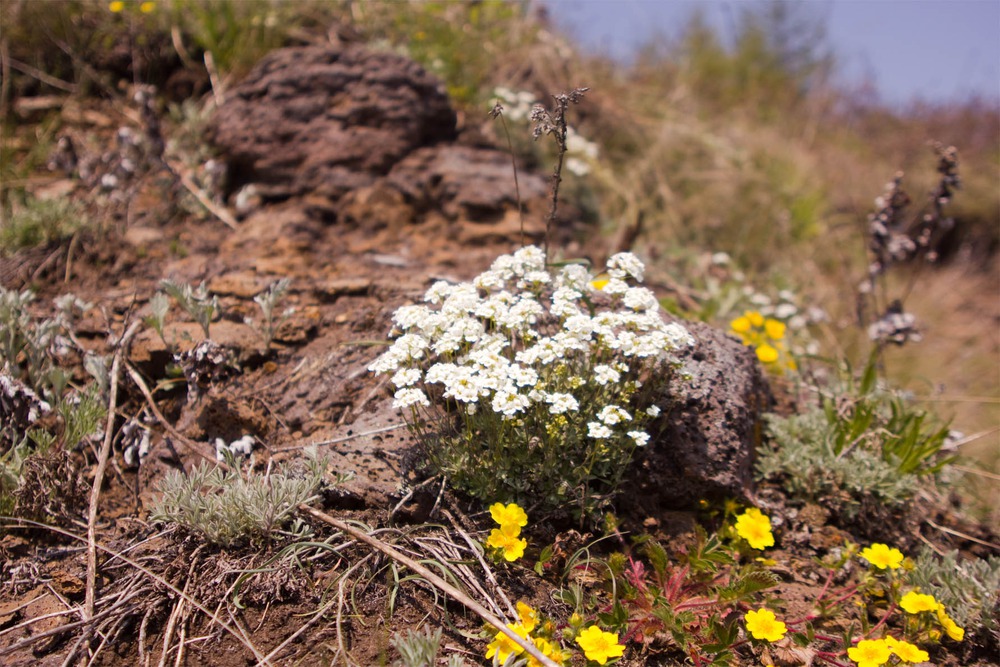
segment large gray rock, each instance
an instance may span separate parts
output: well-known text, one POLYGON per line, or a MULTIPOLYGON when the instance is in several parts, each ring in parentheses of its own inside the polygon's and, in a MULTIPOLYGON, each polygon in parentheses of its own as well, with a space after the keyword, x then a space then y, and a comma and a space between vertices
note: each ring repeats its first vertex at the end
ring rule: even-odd
POLYGON ((623 493, 623 504, 633 503, 652 515, 659 510, 695 508, 700 500, 726 497, 747 499, 753 496, 753 467, 755 448, 761 434, 761 415, 771 403, 770 392, 752 348, 745 346, 724 332, 699 322, 684 323, 698 343, 683 354, 684 370, 690 377, 689 382, 677 377, 671 395, 660 402, 665 406, 672 405, 661 420, 662 432, 650 445, 635 475, 635 491, 623 493))

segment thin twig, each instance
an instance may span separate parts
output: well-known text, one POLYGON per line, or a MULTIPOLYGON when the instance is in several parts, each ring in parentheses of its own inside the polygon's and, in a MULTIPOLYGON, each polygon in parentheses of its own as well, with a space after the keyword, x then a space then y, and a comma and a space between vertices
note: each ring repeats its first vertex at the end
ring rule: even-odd
POLYGON ((79 87, 75 84, 69 83, 52 76, 36 68, 8 56, 6 60, 10 67, 53 87, 71 93, 76 93, 79 87))
POLYGON ((323 441, 294 445, 273 449, 272 453, 279 453, 316 446, 316 447, 343 443, 349 441, 366 436, 379 434, 405 427, 408 425, 404 422, 377 429, 323 441))
POLYGON ((962 472, 987 478, 996 481, 1000 481, 1000 475, 987 471, 965 466, 954 464, 950 464, 949 468, 962 472))
POLYGON ((509 638, 513 642, 546 667, 558 667, 557 663, 546 656, 530 641, 521 637, 508 627, 504 621, 494 615, 482 605, 450 584, 425 566, 406 556, 391 546, 338 519, 304 504, 299 504, 299 510, 350 535, 410 569, 447 595, 464 605, 509 638))
POLYGON ((173 436, 178 440, 193 453, 207 461, 211 462, 215 462, 215 457, 206 454, 200 451, 200 444, 189 438, 178 431, 165 417, 159 410, 149 389, 139 373, 130 364, 126 364, 126 369, 133 381, 138 387, 143 394, 151 411, 161 425, 173 436))
POLYGON ((924 518, 925 523, 938 530, 945 533, 976 543, 994 550, 1000 553, 1000 544, 994 543, 979 539, 975 537, 959 531, 942 526, 928 518, 924 518))
POLYGON ((482 555, 481 550, 477 548, 475 543, 466 531, 462 529, 453 515, 447 510, 442 510, 445 517, 449 520, 453 527, 461 535, 477 558, 487 578, 505 603, 512 617, 516 617, 517 613, 516 609, 500 586, 482 555))
POLYGON ((216 205, 192 179, 189 172, 181 165, 164 160, 164 162, 172 173, 175 174, 185 188, 198 200, 201 205, 221 221, 235 231, 238 227, 238 223, 231 213, 224 207, 216 205))

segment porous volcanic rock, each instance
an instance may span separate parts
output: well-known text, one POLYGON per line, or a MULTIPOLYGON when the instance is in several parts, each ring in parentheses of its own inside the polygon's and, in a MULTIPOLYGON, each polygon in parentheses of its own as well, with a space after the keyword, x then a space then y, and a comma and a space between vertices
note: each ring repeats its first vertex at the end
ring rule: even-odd
POLYGON ((372 51, 354 44, 343 48, 314 46, 279 49, 265 56, 242 82, 231 91, 209 126, 208 139, 222 150, 229 165, 229 192, 253 182, 266 199, 280 199, 313 192, 337 199, 347 191, 370 185, 414 149, 456 137, 456 116, 441 82, 413 61, 393 53, 372 51))
POLYGON ((684 322, 697 344, 682 354, 684 378, 677 376, 671 396, 664 399, 661 404, 672 406, 661 421, 662 432, 650 445, 636 478, 635 493, 625 492, 625 503, 634 503, 652 515, 664 509, 693 509, 701 499, 726 498, 752 499, 753 495, 753 465, 756 445, 761 436, 762 414, 771 402, 771 395, 753 351, 719 329, 697 322, 684 322))
MULTIPOLYGON (((236 88, 212 119, 207 135, 228 167, 227 196, 249 185, 264 203, 298 197, 308 199, 314 213, 326 221, 357 223, 373 229, 385 227, 396 229, 434 213, 461 224, 502 224, 519 199, 509 154, 458 136, 455 113, 441 83, 416 63, 396 54, 370 51, 358 44, 345 47, 299 47, 276 50, 264 58, 236 88)), ((548 186, 544 176, 524 171, 519 174, 520 201, 528 215, 528 233, 540 229, 548 186)), ((571 205, 560 215, 564 228, 576 215, 571 205)), ((448 233, 456 239, 470 236, 457 228, 448 233)))

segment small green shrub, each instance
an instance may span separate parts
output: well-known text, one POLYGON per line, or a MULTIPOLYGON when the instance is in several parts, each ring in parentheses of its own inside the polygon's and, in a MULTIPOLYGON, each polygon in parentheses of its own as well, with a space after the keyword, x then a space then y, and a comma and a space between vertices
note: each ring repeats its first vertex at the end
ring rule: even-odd
POLYGON ((917 476, 903 475, 877 453, 866 447, 855 448, 843 456, 838 456, 832 444, 831 427, 823 410, 816 409, 789 417, 766 415, 768 443, 758 451, 757 474, 761 479, 780 480, 781 487, 793 496, 812 501, 823 500, 824 504, 834 503, 848 517, 856 516, 861 506, 872 502, 888 506, 898 506, 913 496, 918 487, 917 476))
MULTIPOLYGON (((326 460, 314 456, 307 457, 305 470, 297 472, 285 470, 261 474, 250 471, 245 474, 202 463, 187 474, 174 470, 164 476, 159 488, 163 495, 151 512, 152 521, 178 524, 200 535, 209 542, 225 547, 248 541, 257 542, 274 540, 291 521, 298 505, 316 499, 326 471, 326 460)), ((296 533, 306 528, 298 525, 296 533)))
MULTIPOLYGON (((196 289, 185 283, 178 283, 168 280, 163 280, 160 285, 161 289, 176 301, 180 307, 192 317, 202 328, 206 339, 210 338, 209 329, 211 321, 219 311, 218 297, 214 295, 210 297, 208 290, 203 282, 196 289)), ((150 323, 155 327, 158 323, 162 337, 162 318, 165 314, 162 301, 151 302, 154 307, 154 319, 150 323)))
POLYGON ((923 592, 930 594, 948 609, 950 614, 959 625, 985 637, 991 637, 994 645, 1000 644, 1000 557, 960 559, 957 550, 940 556, 925 547, 915 560, 913 569, 909 574, 909 580, 923 592))
POLYGON ((261 309, 263 320, 258 326, 252 319, 247 318, 247 323, 253 327, 265 342, 265 349, 270 350, 277 329, 289 311, 282 313, 276 312, 277 306, 287 292, 291 282, 289 278, 282 278, 272 284, 263 292, 254 297, 254 301, 261 309))
POLYGON ((642 280, 644 267, 633 254, 621 253, 608 260, 608 279, 599 282, 580 264, 567 264, 554 276, 548 272, 542 250, 530 245, 500 258, 473 282, 454 285, 438 281, 424 296, 428 305, 403 306, 394 315, 396 339, 388 351, 368 368, 377 373, 390 373, 396 390, 394 406, 407 411, 411 428, 429 444, 430 464, 458 487, 487 502, 502 500, 553 510, 571 510, 576 516, 593 518, 611 502, 636 449, 645 445, 651 436, 643 429, 661 409, 652 402, 664 396, 675 365, 674 352, 694 342, 683 326, 663 322, 655 295, 648 289, 627 284, 642 280))
MULTIPOLYGON (((51 509, 53 501, 57 504, 61 497, 76 492, 81 485, 74 476, 74 471, 63 453, 72 451, 87 437, 102 434, 106 411, 99 385, 93 382, 86 390, 74 393, 59 402, 55 410, 64 425, 60 447, 56 448, 57 438, 52 432, 36 426, 20 433, 16 424, 8 423, 0 425, 0 446, 10 441, 10 446, 0 454, 0 514, 15 515, 39 521, 52 521, 57 513, 51 509), (63 471, 58 479, 43 472, 54 465, 63 471), (29 470, 35 472, 28 481, 24 473, 29 470)), ((45 403, 44 411, 47 415, 51 409, 45 403)))
MULTIPOLYGON (((438 656, 442 635, 440 627, 434 630, 425 627, 419 631, 408 630, 405 634, 397 632, 390 641, 392 645, 400 654, 400 659, 393 663, 396 667, 433 667, 438 664, 438 656)), ((466 663, 461 656, 453 654, 449 656, 448 667, 463 667, 466 663)))
POLYGON ((28 310, 35 298, 34 293, 29 290, 19 292, 6 290, 0 286, 0 370, 24 382, 47 400, 55 402, 62 396, 68 381, 67 375, 58 365, 59 359, 72 345, 72 322, 77 313, 92 307, 70 295, 66 295, 55 301, 58 309, 53 317, 36 321, 28 310))
POLYGON ((29 196, 21 203, 12 205, 9 215, 5 216, 4 222, 0 229, 0 254, 7 255, 19 249, 46 245, 71 236, 78 230, 87 227, 90 223, 81 205, 69 199, 39 199, 29 196))

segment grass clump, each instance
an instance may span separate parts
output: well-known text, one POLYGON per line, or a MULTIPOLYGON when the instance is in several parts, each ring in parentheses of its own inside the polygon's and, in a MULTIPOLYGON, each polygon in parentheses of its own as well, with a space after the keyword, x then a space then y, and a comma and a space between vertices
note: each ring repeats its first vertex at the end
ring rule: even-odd
MULTIPOLYGON (((316 500, 325 474, 327 461, 314 456, 307 457, 305 469, 297 472, 285 469, 259 474, 249 470, 245 475, 238 471, 201 463, 188 474, 171 470, 160 483, 162 498, 150 513, 153 521, 177 524, 200 535, 208 542, 224 547, 246 542, 266 542, 276 539, 291 521, 298 505, 316 500)), ((292 533, 301 534, 307 527, 294 525, 292 533)))
POLYGON ((836 455, 831 440, 831 427, 823 410, 815 409, 802 414, 785 417, 767 415, 768 444, 759 451, 757 473, 761 479, 780 480, 782 488, 793 496, 812 501, 822 499, 840 504, 840 510, 849 517, 856 516, 862 505, 877 504, 895 507, 900 505, 913 496, 918 487, 916 476, 902 475, 879 455, 867 448, 858 448, 843 456, 836 455))
MULTIPOLYGON (((390 641, 392 645, 400 654, 400 659, 392 664, 396 667, 432 667, 438 664, 438 657, 443 631, 439 628, 432 630, 426 627, 418 631, 409 630, 405 633, 396 633, 390 641)), ((461 656, 452 653, 447 662, 448 667, 462 667, 467 664, 461 656)))
POLYGON ((9 213, 4 218, 0 231, 0 254, 8 255, 20 249, 47 245, 72 236, 76 231, 89 226, 88 218, 80 204, 70 199, 39 199, 28 196, 18 205, 12 205, 9 213))

